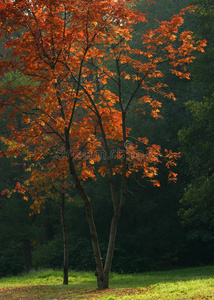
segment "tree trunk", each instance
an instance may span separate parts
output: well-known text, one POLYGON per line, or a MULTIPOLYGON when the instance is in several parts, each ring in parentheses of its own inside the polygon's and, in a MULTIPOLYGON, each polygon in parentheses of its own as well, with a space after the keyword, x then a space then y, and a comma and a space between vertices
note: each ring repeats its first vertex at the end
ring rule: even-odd
POLYGON ((63 240, 64 255, 63 266, 64 275, 63 276, 63 284, 67 285, 68 283, 68 257, 67 240, 66 228, 65 219, 64 211, 65 201, 65 196, 63 192, 61 194, 62 198, 61 203, 61 220, 62 224, 63 240))
POLYGON ((32 268, 32 259, 31 246, 29 238, 26 238, 23 242, 24 258, 24 267, 26 272, 29 272, 32 268))
POLYGON ((109 275, 107 276, 104 272, 104 275, 98 274, 96 274, 97 278, 97 282, 98 290, 102 290, 110 288, 109 287, 109 275))
POLYGON ((104 273, 103 263, 101 255, 100 249, 96 227, 94 222, 92 210, 90 202, 84 204, 86 204, 86 213, 89 227, 92 243, 94 254, 95 259, 96 267, 95 275, 97 276, 97 282, 98 290, 103 290, 108 288, 109 286, 109 276, 106 276, 105 271, 104 273))
POLYGON ((69 134, 68 130, 65 130, 66 144, 65 142, 66 151, 68 158, 69 166, 71 175, 72 175, 75 182, 76 187, 79 192, 82 199, 85 205, 86 210, 86 214, 92 243, 94 255, 96 266, 96 271, 98 290, 108 289, 109 285, 109 274, 105 275, 100 249, 96 227, 94 221, 92 209, 91 205, 90 200, 87 196, 83 187, 77 175, 73 161, 73 160, 70 153, 69 134))
POLYGON ((115 245, 116 236, 118 224, 119 220, 120 212, 119 212, 113 216, 110 229, 109 241, 108 246, 106 258, 104 270, 107 277, 109 278, 110 273, 112 264, 113 256, 115 245))

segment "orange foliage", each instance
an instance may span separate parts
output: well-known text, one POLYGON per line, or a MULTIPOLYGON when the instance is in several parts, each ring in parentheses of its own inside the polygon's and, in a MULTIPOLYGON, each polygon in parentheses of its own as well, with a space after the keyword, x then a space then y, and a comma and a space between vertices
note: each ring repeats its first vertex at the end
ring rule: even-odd
MULTIPOLYGON (((183 15, 194 8, 187 8, 167 21, 157 22, 157 28, 145 32, 142 36, 142 44, 140 49, 132 49, 127 42, 132 39, 133 24, 147 22, 145 14, 133 10, 136 1, 108 0, 99 1, 59 0, 52 1, 36 0, 0 1, 1 38, 20 30, 20 36, 7 40, 5 47, 12 50, 12 61, 2 58, 0 62, 0 71, 2 76, 12 69, 24 74, 28 80, 21 85, 15 87, 11 84, 1 85, 0 91, 7 99, 2 101, 0 112, 1 118, 5 119, 10 130, 10 138, 3 139, 9 148, 0 155, 24 155, 28 166, 26 168, 30 173, 29 179, 25 182, 25 189, 20 184, 15 189, 23 194, 27 188, 34 200, 33 210, 38 212, 46 199, 53 196, 51 188, 61 182, 65 189, 73 186, 78 180, 83 181, 89 178, 97 179, 97 165, 98 171, 103 177, 107 173, 113 175, 117 173, 129 176, 133 172, 141 171, 144 178, 148 178, 154 185, 159 186, 159 182, 153 178, 159 173, 157 165, 165 158, 167 168, 174 166, 179 154, 168 150, 163 155, 159 145, 149 145, 148 139, 135 137, 131 142, 127 144, 131 130, 125 122, 130 104, 135 101, 140 110, 147 103, 152 107, 151 114, 155 119, 161 117, 160 110, 162 103, 152 99, 152 92, 175 100, 173 93, 166 91, 167 85, 160 82, 164 75, 159 65, 167 62, 172 73, 181 78, 189 78, 189 74, 183 66, 192 62, 194 58, 192 51, 203 51, 207 41, 194 41, 192 32, 186 31, 179 34, 179 28, 184 22, 183 15), (133 89, 128 96, 123 94, 123 86, 130 84, 133 89), (23 123, 17 127, 13 120, 17 113, 23 123), (110 81, 118 87, 117 92, 113 92, 110 87, 110 81), (69 171, 74 177, 74 182, 67 178, 69 171), (141 91, 141 97, 136 101, 136 91, 141 91), (70 168, 72 162, 75 167, 76 177, 70 168), (59 159, 59 151, 63 146, 65 150, 59 159), (9 113, 10 121, 6 108, 9 104, 11 109, 9 113), (179 47, 174 41, 179 41, 179 47)), ((176 181, 176 174, 170 171, 168 179, 176 181)))

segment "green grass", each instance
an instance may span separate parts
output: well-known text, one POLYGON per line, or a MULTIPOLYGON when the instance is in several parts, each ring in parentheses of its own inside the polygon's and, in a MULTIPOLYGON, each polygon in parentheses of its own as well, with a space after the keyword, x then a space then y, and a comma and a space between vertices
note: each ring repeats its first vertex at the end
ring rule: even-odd
POLYGON ((31 300, 60 299, 100 299, 104 300, 123 299, 135 300, 139 299, 161 299, 165 300, 170 299, 177 299, 181 300, 188 299, 214 299, 214 266, 204 267, 192 268, 158 272, 151 272, 139 274, 132 274, 122 275, 113 273, 110 277, 110 289, 103 291, 97 291, 96 286, 96 278, 92 273, 86 272, 69 272, 69 286, 62 286, 62 271, 57 271, 49 270, 33 271, 29 274, 24 274, 21 276, 0 278, 0 299, 4 300, 15 299, 31 300))

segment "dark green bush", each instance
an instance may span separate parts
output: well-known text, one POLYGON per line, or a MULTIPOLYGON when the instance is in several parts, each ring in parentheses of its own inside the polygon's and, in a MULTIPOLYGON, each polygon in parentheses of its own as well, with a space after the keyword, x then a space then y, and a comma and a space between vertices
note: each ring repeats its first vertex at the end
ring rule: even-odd
POLYGON ((12 249, 0 252, 0 277, 2 277, 12 275, 16 275, 24 271, 24 264, 23 253, 22 249, 17 247, 16 249, 12 249))
POLYGON ((33 251, 33 265, 35 269, 42 268, 50 268, 57 269, 62 267, 63 263, 63 247, 62 242, 58 240, 60 239, 55 239, 53 240, 47 242, 47 243, 36 246, 33 251))

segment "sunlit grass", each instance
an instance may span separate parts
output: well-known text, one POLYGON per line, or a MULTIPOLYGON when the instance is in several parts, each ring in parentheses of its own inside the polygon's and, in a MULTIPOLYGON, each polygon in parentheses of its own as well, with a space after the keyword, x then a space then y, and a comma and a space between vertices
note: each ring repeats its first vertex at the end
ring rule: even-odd
MULTIPOLYGON (((30 286, 41 285, 61 285, 63 280, 63 273, 62 271, 54 270, 41 270, 37 271, 33 270, 29 274, 25 274, 18 276, 9 277, 3 278, 0 279, 0 287, 13 287, 22 285, 23 286, 27 286, 32 285, 30 286)), ((96 286, 95 276, 92 273, 88 272, 69 272, 69 284, 72 285, 78 285, 82 283, 82 282, 87 283, 94 285, 95 288, 96 286)))
POLYGON ((103 291, 97 291, 96 287, 96 278, 93 273, 87 272, 69 272, 69 286, 62 286, 62 271, 44 270, 30 272, 30 274, 24 274, 21 276, 0 278, 0 299, 4 300, 15 299, 31 300, 62 299, 100 299, 104 300, 123 299, 132 299, 144 299, 148 300, 153 299, 177 299, 181 300, 188 299, 214 299, 214 265, 208 267, 192 268, 175 270, 158 272, 151 272, 139 274, 120 274, 112 273, 110 277, 110 289, 103 291))

